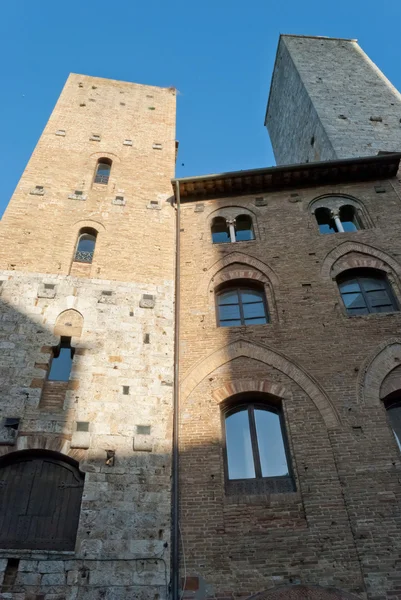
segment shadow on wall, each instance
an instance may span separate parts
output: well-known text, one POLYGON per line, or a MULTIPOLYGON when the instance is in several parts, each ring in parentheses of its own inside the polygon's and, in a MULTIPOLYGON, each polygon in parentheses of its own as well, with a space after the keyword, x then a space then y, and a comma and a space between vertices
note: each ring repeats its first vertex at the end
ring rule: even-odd
POLYGON ((0 497, 0 571, 4 572, 1 592, 41 594, 61 594, 65 597, 122 600, 130 593, 146 600, 165 600, 168 595, 170 539, 170 455, 153 452, 150 431, 140 429, 136 421, 122 411, 122 402, 132 403, 133 397, 122 392, 118 408, 115 398, 102 396, 102 378, 97 382, 91 365, 84 361, 90 345, 91 355, 100 351, 90 335, 79 337, 78 315, 67 314, 72 332, 72 346, 75 350, 70 378, 65 389, 50 402, 43 403, 43 391, 50 382, 46 380, 53 351, 59 344, 62 334, 59 319, 53 334, 53 327, 43 325, 43 315, 40 309, 29 317, 4 301, 0 301, 0 480, 2 485, 0 497), (134 437, 138 450, 133 451, 134 437), (91 376, 87 385, 82 380, 91 376))

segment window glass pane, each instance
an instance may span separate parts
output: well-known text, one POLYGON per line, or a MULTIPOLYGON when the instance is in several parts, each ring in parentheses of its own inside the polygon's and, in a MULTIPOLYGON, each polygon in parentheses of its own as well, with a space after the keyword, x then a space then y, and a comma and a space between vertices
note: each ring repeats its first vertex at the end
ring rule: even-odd
POLYGON ((359 292, 360 288, 359 284, 356 280, 352 279, 347 281, 342 282, 339 286, 341 293, 352 292, 359 292))
POLYGON ((54 357, 52 361, 48 379, 52 381, 68 381, 69 379, 72 366, 72 351, 70 347, 63 348, 63 346, 60 350, 58 357, 54 357))
POLYGON ((267 318, 265 317, 258 317, 254 318, 246 318, 244 319, 244 323, 245 325, 249 325, 266 324, 267 322, 267 318))
POLYGON ((369 314, 369 309, 365 306, 366 307, 356 308, 347 308, 347 313, 354 315, 356 315, 361 314, 359 315, 369 314))
POLYGON ((364 290, 369 291, 378 290, 382 290, 386 289, 386 284, 384 279, 379 278, 375 278, 361 277, 360 280, 364 289, 364 290))
POLYGON ((88 234, 83 234, 85 235, 81 235, 79 240, 78 247, 78 251, 89 252, 93 252, 95 247, 95 241, 96 243, 95 237, 88 234))
POLYGON ((264 303, 262 302, 257 302, 259 303, 248 304, 244 304, 243 307, 244 318, 246 319, 260 317, 265 317, 265 310, 264 303))
POLYGON ((97 175, 108 176, 110 173, 111 168, 110 165, 103 163, 99 163, 97 171, 97 175))
POLYGON ((319 232, 323 234, 329 234, 337 232, 337 230, 335 227, 334 221, 333 220, 331 224, 319 224, 319 232))
POLYGON ((342 297, 346 308, 359 308, 366 307, 366 304, 362 294, 360 293, 348 293, 346 294, 342 294, 342 297))
POLYGON ((392 303, 388 294, 386 290, 379 290, 375 291, 367 292, 367 295, 369 302, 372 306, 381 305, 392 305, 392 303))
POLYGON ((212 227, 212 239, 213 243, 221 243, 230 242, 230 237, 228 228, 225 219, 219 218, 214 221, 212 227))
POLYGON ((388 417, 399 448, 401 451, 401 405, 397 405, 393 407, 390 407, 387 411, 388 417))
POLYGON ((242 290, 240 291, 241 297, 241 299, 243 303, 254 302, 260 302, 260 301, 263 296, 262 292, 251 290, 242 290))
POLYGON ((252 448, 249 423, 248 410, 242 410, 225 418, 227 456, 228 464, 228 475, 229 479, 242 479, 255 478, 255 471, 252 448))
POLYGON ((231 291, 224 292, 218 295, 218 303, 219 305, 230 304, 237 304, 239 303, 237 290, 229 290, 231 291))
POLYGON ((219 319, 220 321, 229 320, 240 320, 240 310, 238 305, 224 305, 219 307, 219 319))
POLYGON ((289 474, 282 433, 279 415, 273 412, 261 409, 254 409, 258 445, 263 477, 284 476, 289 474))
POLYGON ((238 326, 242 325, 242 323, 240 319, 236 320, 220 320, 219 325, 219 326, 223 327, 227 327, 238 326))

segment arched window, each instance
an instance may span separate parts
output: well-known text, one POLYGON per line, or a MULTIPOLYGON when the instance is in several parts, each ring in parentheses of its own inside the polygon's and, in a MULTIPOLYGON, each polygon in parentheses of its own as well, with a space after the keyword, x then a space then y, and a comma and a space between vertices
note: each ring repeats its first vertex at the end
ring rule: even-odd
POLYGON ((319 232, 323 234, 334 233, 338 231, 336 224, 329 209, 324 207, 321 207, 315 210, 315 217, 317 221, 319 228, 319 232))
POLYGON ((217 311, 217 321, 218 325, 223 327, 234 326, 264 324, 269 321, 268 314, 266 297, 262 287, 250 286, 245 281, 243 285, 239 282, 239 286, 225 286, 219 290, 216 297, 217 311))
POLYGON ((211 229, 212 233, 212 240, 214 244, 230 242, 230 235, 228 226, 226 220, 222 217, 217 217, 213 220, 211 229))
POLYGON ((351 316, 382 312, 393 312, 399 310, 398 305, 386 276, 383 272, 373 269, 352 269, 345 272, 338 277, 337 281, 342 298, 348 314, 351 316))
MULTIPOLYGON (((315 217, 318 224, 320 233, 324 234, 335 233, 354 232, 363 228, 361 221, 358 216, 356 207, 352 204, 344 204, 345 199, 340 197, 331 197, 324 200, 324 206, 318 206, 314 211, 315 217)), ((323 200, 317 204, 323 203, 323 200)))
POLYGON ((397 443, 401 452, 401 394, 400 390, 398 390, 390 394, 383 400, 386 409, 389 422, 395 437, 397 443))
POLYGON ((92 263, 96 242, 97 233, 96 230, 89 228, 85 228, 80 231, 74 260, 78 262, 92 263))
POLYGON ((21 549, 59 550, 74 551, 84 482, 84 476, 79 470, 76 462, 58 453, 37 450, 12 453, 0 459, 0 477, 1 483, 0 506, 0 548, 21 549))
POLYGON ((362 228, 358 219, 355 207, 351 205, 344 205, 340 207, 339 216, 344 232, 353 232, 362 228))
POLYGON ((103 184, 108 184, 111 169, 112 161, 107 158, 100 158, 97 163, 96 172, 95 176, 94 183, 103 184))
POLYGON ((236 241, 247 241, 254 240, 254 235, 252 223, 252 220, 250 216, 245 214, 243 214, 236 217, 235 222, 235 237, 236 241))
POLYGON ((75 349, 71 347, 71 337, 62 337, 59 345, 53 349, 53 356, 48 377, 48 381, 69 381, 70 377, 75 349))
POLYGON ((292 479, 289 466, 289 458, 286 443, 282 411, 279 407, 267 404, 264 400, 263 395, 253 394, 245 397, 246 401, 224 410, 225 452, 225 467, 228 486, 232 489, 239 489, 235 482, 262 483, 266 482, 276 491, 290 491, 293 487, 292 479))
POLYGON ((212 236, 212 240, 214 244, 231 242, 231 243, 254 240, 255 238, 251 216, 246 214, 241 214, 234 218, 227 218, 220 216, 213 219, 211 228, 212 236))

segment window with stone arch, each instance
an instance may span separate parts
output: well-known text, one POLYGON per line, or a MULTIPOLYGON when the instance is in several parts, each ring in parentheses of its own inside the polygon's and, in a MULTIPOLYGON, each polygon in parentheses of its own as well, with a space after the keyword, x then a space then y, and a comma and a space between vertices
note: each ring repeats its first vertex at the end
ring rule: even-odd
POLYGON ((98 159, 97 163, 96 168, 94 183, 97 184, 107 185, 109 181, 112 164, 112 160, 105 157, 103 157, 98 159))
POLYGON ((216 313, 217 325, 220 327, 227 327, 246 326, 266 324, 270 322, 267 300, 263 284, 250 280, 233 280, 222 284, 216 288, 215 294, 216 304, 216 313))
POLYGON ((368 268, 357 268, 347 270, 338 275, 336 279, 343 303, 349 317, 350 316, 365 315, 373 313, 387 313, 399 311, 399 305, 390 283, 385 272, 378 269, 368 268))
POLYGON ((344 196, 326 196, 313 202, 311 206, 311 211, 315 218, 320 234, 343 233, 349 233, 370 227, 370 221, 364 206, 356 199, 344 196))
POLYGON ((212 240, 213 244, 226 243, 233 243, 247 241, 251 241, 255 239, 253 223, 251 215, 242 213, 232 217, 218 216, 213 219, 211 227, 212 240))
POLYGON ((290 456, 281 401, 266 394, 255 392, 250 392, 232 397, 224 404, 222 411, 224 466, 225 471, 226 491, 230 493, 264 493, 275 492, 280 493, 294 491, 294 483, 290 463, 290 456))
POLYGON ((92 263, 94 255, 97 237, 97 231, 92 228, 82 228, 79 232, 78 237, 77 244, 74 257, 74 262, 92 263))
POLYGON ((84 474, 80 472, 77 461, 59 453, 41 450, 34 450, 10 453, 0 458, 0 479, 2 483, 0 498, 0 548, 16 549, 74 551, 84 483, 84 474))

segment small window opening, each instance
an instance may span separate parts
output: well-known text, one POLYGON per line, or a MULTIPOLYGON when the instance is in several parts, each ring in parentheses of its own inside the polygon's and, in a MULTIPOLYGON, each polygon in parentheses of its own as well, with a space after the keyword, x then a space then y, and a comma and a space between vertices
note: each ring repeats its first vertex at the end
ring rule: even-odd
POLYGON ((94 183, 103 184, 108 184, 111 169, 112 161, 107 158, 102 158, 98 161, 94 183))
POLYGON ((216 217, 213 221, 211 230, 212 232, 212 240, 214 244, 230 242, 230 235, 228 226, 226 220, 222 217, 216 217))
POLYGON ((60 344, 55 348, 53 348, 53 357, 48 377, 48 381, 69 381, 75 349, 71 345, 71 337, 61 337, 60 344))
POLYGON ((336 233, 338 230, 335 222, 330 210, 324 207, 320 207, 315 212, 315 217, 319 227, 319 232, 323 234, 336 233))
POLYGON ((235 237, 236 241, 249 241, 255 239, 252 224, 252 220, 250 216, 242 214, 235 218, 235 237))
POLYGON ((123 388, 123 395, 129 395, 129 390, 130 390, 129 386, 122 386, 123 388))
POLYGON ((360 223, 359 223, 355 207, 350 205, 345 205, 340 208, 339 216, 343 227, 344 232, 353 232, 361 229, 360 223))
POLYGON ((96 238, 97 232, 91 229, 81 230, 79 237, 74 259, 77 262, 92 263, 93 259, 96 242, 96 238))
POLYGON ((3 581, 1 588, 1 592, 7 592, 11 591, 16 582, 20 560, 16 558, 8 558, 7 561, 6 567, 4 572, 3 581))

